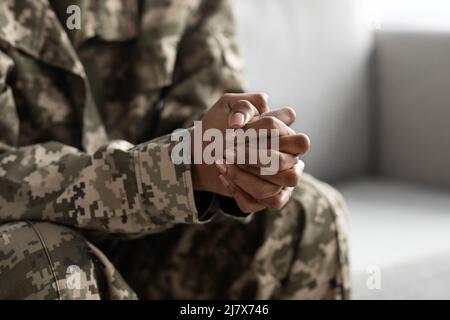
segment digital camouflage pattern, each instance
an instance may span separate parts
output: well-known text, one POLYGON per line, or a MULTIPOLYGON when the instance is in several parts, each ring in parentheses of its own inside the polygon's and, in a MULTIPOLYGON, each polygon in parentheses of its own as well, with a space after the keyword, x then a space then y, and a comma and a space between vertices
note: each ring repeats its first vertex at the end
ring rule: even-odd
POLYGON ((63 299, 202 298, 347 298, 350 287, 343 202, 339 194, 329 186, 306 176, 285 208, 277 212, 270 210, 242 220, 233 205, 218 197, 194 197, 189 166, 170 163, 170 133, 179 127, 189 128, 224 92, 242 92, 241 65, 237 47, 230 0, 1 0, 0 8, 0 298, 63 299), (81 8, 81 30, 66 30, 66 7, 74 4, 81 8), (79 268, 80 287, 71 287, 69 279, 74 266, 79 268))
POLYGON ((106 297, 113 299, 134 299, 135 295, 106 257, 102 254, 80 234, 69 228, 50 223, 25 221, 8 223, 0 225, 1 244, 0 249, 0 273, 0 295, 2 299, 95 299, 106 297), (79 277, 80 285, 73 284, 70 280, 71 275, 69 265, 77 268, 73 274, 79 277), (99 278, 109 285, 106 290, 99 286, 99 278))
POLYGON ((220 215, 209 224, 186 226, 180 225, 160 235, 152 235, 129 242, 119 241, 113 243, 109 241, 101 246, 137 293, 139 297, 150 299, 169 298, 188 299, 348 299, 350 286, 345 233, 345 210, 341 196, 332 188, 306 174, 299 187, 295 190, 291 201, 281 211, 269 210, 256 214, 247 225, 220 215), (170 244, 170 250, 160 244, 170 244))

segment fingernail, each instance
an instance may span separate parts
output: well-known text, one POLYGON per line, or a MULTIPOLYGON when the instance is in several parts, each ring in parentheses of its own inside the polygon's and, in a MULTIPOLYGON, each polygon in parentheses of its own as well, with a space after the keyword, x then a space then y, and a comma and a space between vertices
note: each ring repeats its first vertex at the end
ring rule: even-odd
POLYGON ((228 181, 223 175, 219 175, 219 179, 226 188, 229 188, 230 186, 230 185, 228 181))
POLYGON ((245 118, 244 114, 240 113, 236 113, 232 115, 230 122, 230 126, 233 127, 239 127, 239 128, 243 126, 244 124, 245 118))
POLYGON ((216 160, 215 164, 218 169, 219 170, 221 174, 226 174, 227 170, 226 166, 222 163, 220 163, 217 161, 216 160))

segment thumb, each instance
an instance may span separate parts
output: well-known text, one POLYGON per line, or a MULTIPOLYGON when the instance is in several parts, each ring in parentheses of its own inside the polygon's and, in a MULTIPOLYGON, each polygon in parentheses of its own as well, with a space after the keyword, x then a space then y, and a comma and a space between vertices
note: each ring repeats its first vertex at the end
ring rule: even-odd
POLYGON ((259 115, 259 111, 253 104, 246 100, 239 100, 230 105, 231 111, 228 118, 228 126, 234 129, 238 129, 244 127, 250 120, 259 115))

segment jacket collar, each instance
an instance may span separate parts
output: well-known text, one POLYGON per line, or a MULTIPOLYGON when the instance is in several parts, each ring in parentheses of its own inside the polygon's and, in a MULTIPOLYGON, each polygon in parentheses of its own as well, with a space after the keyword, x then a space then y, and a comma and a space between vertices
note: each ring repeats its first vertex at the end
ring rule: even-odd
POLYGON ((22 51, 39 61, 66 71, 80 77, 84 84, 83 93, 84 97, 83 124, 83 145, 86 151, 92 153, 102 144, 108 141, 96 106, 92 98, 84 69, 68 36, 65 29, 61 24, 47 0, 0 0, 0 46, 10 46, 22 51))
POLYGON ((100 1, 84 0, 49 0, 60 21, 65 21, 68 17, 67 8, 73 4, 81 9, 81 29, 71 30, 65 30, 76 47, 82 44, 86 41, 96 36, 107 41, 123 41, 131 39, 137 36, 138 32, 139 14, 139 5, 138 0, 104 0, 100 1))
POLYGON ((47 0, 24 0, 20 1, 12 0, 2 0, 0 3, 0 42, 7 45, 18 49, 47 64, 66 70, 82 77, 85 77, 84 71, 72 45, 63 27, 50 7, 47 0))
POLYGON ((136 37, 139 28, 138 9, 138 0, 106 0, 102 1, 82 0, 27 0, 17 1, 13 0, 0 0, 0 42, 19 49, 39 60, 51 65, 73 73, 85 78, 83 69, 74 48, 82 44, 86 41, 97 36, 108 41, 124 41, 136 37), (68 16, 66 10, 69 5, 78 5, 81 10, 81 29, 70 31, 60 22, 66 20, 68 16))

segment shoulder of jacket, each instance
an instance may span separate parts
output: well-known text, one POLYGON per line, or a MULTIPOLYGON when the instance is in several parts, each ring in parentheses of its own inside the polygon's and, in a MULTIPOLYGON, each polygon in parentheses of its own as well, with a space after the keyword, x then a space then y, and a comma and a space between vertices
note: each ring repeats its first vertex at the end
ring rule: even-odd
POLYGON ((23 0, 19 1, 13 0, 2 0, 0 3, 0 41, 9 46, 20 49, 34 56, 38 54, 41 48, 46 25, 48 18, 49 12, 48 2, 43 0, 23 0))

